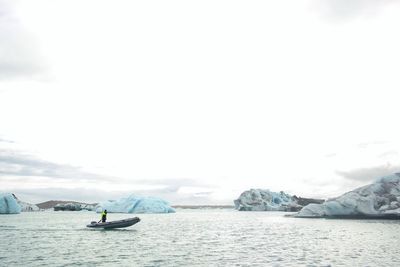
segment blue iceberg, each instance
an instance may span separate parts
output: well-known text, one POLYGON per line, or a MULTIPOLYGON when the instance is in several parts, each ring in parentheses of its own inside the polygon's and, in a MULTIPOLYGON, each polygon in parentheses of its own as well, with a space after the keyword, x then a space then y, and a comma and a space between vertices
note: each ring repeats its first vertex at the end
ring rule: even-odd
POLYGON ((16 199, 13 194, 9 193, 0 193, 0 214, 17 214, 21 212, 21 207, 18 203, 16 199))
POLYGON ((114 213, 174 213, 175 211, 169 204, 169 203, 159 198, 151 197, 142 197, 131 195, 130 196, 121 198, 117 200, 110 200, 100 203, 97 207, 96 212, 102 212, 103 210, 107 210, 107 212, 114 213))

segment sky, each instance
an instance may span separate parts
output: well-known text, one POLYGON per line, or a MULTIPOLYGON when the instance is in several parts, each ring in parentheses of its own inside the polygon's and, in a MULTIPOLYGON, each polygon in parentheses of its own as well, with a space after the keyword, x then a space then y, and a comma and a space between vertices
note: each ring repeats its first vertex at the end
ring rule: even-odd
POLYGON ((11 1, 0 0, 0 191, 14 193, 24 201, 36 203, 52 199, 94 202, 122 197, 131 194, 160 197, 174 204, 231 204, 242 192, 251 188, 269 189, 305 197, 330 198, 372 182, 378 177, 400 171, 400 152, 397 91, 400 87, 400 36, 398 32, 400 4, 390 0, 319 0, 243 1, 232 0, 172 1, 25 0, 11 1))

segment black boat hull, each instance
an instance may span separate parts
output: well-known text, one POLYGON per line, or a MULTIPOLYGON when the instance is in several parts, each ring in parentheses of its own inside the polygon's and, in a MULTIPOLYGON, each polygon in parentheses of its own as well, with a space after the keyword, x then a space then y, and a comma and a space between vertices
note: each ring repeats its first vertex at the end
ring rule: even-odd
POLYGON ((123 228, 131 226, 139 222, 141 220, 137 217, 133 217, 135 218, 130 218, 116 221, 112 221, 103 223, 92 222, 92 223, 87 225, 87 227, 92 228, 112 229, 119 228, 123 228))

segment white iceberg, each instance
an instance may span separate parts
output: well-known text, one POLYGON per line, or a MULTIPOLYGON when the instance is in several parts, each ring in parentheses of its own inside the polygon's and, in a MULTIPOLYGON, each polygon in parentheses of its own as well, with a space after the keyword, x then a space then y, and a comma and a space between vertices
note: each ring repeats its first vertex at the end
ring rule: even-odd
POLYGON ((54 206, 54 211, 78 211, 82 210, 81 205, 80 203, 74 203, 70 202, 72 203, 59 203, 54 206))
POLYGON ((378 179, 375 183, 361 187, 346 193, 336 198, 329 199, 322 204, 311 204, 304 207, 295 217, 371 217, 400 216, 400 173, 382 177, 378 179))
POLYGON ((40 209, 37 205, 24 202, 18 199, 19 198, 15 196, 17 195, 12 194, 21 208, 21 212, 28 212, 35 211, 39 211, 40 209))
POLYGON ((250 190, 243 192, 237 200, 234 200, 235 208, 241 211, 286 211, 290 205, 294 204, 291 196, 287 194, 282 191, 278 193, 277 192, 273 192, 269 190, 257 189, 250 189, 250 190))
POLYGON ((75 202, 63 202, 57 204, 53 207, 54 211, 82 211, 80 210, 92 211, 96 210, 97 206, 96 204, 91 204, 75 202))
POLYGON ((40 209, 37 205, 28 203, 26 202, 21 201, 17 199, 17 203, 20 205, 22 213, 23 212, 40 211, 40 209))
POLYGON ((319 199, 305 198, 290 195, 282 191, 278 192, 274 192, 269 190, 261 189, 250 189, 242 193, 238 199, 234 200, 235 208, 240 211, 298 211, 306 205, 310 203, 322 203, 324 200, 319 199))
POLYGON ((97 207, 97 203, 93 204, 83 203, 84 202, 70 201, 55 200, 52 200, 48 201, 37 204, 38 207, 43 210, 52 209, 55 211, 82 211, 80 210, 89 211, 95 211, 97 207))
POLYGON ((0 193, 0 214, 17 214, 21 212, 21 207, 18 203, 16 199, 13 194, 9 193, 0 193))
POLYGON ((175 211, 169 204, 169 203, 159 198, 151 197, 141 197, 133 195, 116 200, 111 200, 99 203, 97 207, 96 212, 101 212, 106 209, 110 213, 174 213, 175 211))

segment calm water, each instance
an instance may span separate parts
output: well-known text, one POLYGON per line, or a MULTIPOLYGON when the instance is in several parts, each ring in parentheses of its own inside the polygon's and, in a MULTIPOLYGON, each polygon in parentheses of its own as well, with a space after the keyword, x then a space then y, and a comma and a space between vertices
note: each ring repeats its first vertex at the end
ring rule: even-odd
MULTIPOLYGON (((88 229, 84 226, 92 220, 97 220, 100 215, 90 212, 42 212, 0 216, 0 266, 123 266, 400 266, 400 221, 350 220, 303 219, 283 217, 283 213, 251 212, 241 212, 226 210, 178 210, 176 214, 138 215, 143 220, 130 228, 115 230, 100 230, 88 229)), ((109 214, 109 220, 134 217, 128 214, 109 214)))

